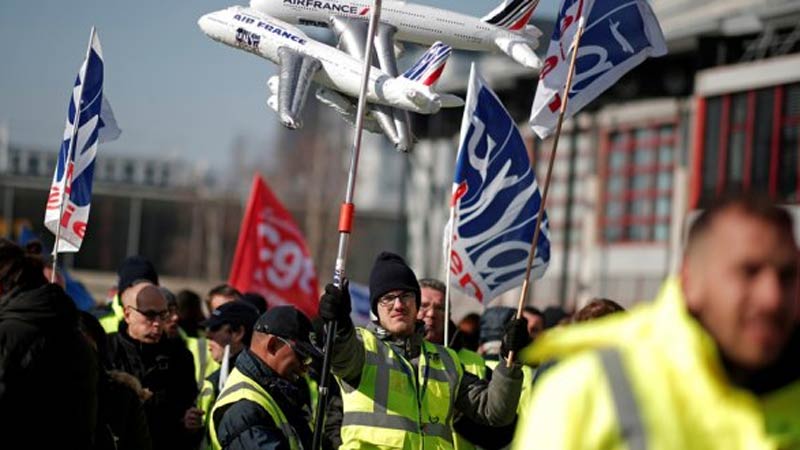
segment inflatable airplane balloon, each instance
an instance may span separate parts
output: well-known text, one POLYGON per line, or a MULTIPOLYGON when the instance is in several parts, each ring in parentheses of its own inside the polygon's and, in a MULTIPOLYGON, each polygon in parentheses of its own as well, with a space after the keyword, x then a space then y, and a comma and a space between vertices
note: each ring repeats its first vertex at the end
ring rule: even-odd
MULTIPOLYGON (((475 51, 501 51, 522 65, 534 69, 541 67, 541 60, 534 54, 541 31, 528 23, 540 0, 505 0, 486 16, 479 18, 439 8, 393 0, 384 0, 379 21, 393 31, 396 41, 414 43, 429 46, 438 40, 456 49, 475 51)), ((372 4, 371 0, 250 0, 251 8, 292 24, 329 27, 332 17, 352 22, 368 19, 372 4)))
MULTIPOLYGON (((318 98, 344 115, 346 119, 355 115, 354 98, 358 97, 363 61, 341 50, 310 38, 296 27, 249 8, 235 6, 204 15, 197 22, 205 34, 218 42, 258 55, 279 65, 281 75, 270 78, 268 85, 271 94, 267 104, 277 111, 282 124, 293 130, 303 125, 299 117, 312 80, 324 87, 317 92, 318 98)), ((434 92, 433 87, 440 76, 451 49, 438 41, 422 57, 419 62, 401 76, 394 76, 379 68, 371 68, 366 97, 371 109, 364 126, 371 131, 384 131, 399 150, 409 151, 413 143, 408 125, 407 111, 433 115, 442 107, 458 107, 463 105, 463 100, 455 95, 434 92)), ((358 39, 354 39, 351 50, 358 54, 358 39)))

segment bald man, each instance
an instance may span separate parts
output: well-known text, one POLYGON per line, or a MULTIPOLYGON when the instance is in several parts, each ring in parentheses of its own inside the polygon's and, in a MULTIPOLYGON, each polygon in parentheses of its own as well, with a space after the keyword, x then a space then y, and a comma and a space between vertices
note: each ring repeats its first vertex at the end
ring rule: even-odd
POLYGON ((166 299, 157 286, 148 281, 140 281, 124 291, 121 301, 124 309, 123 321, 118 332, 109 335, 109 347, 113 368, 134 375, 152 395, 144 404, 154 449, 187 449, 195 446, 201 433, 194 429, 191 422, 187 424, 184 418, 190 416, 197 393, 191 353, 182 345, 171 342, 166 338, 164 326, 169 313, 166 299))

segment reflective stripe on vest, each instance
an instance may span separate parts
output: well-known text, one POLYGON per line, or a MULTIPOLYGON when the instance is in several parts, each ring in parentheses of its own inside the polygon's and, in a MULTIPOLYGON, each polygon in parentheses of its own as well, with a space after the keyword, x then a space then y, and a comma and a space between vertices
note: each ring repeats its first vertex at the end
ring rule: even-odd
POLYGON ((622 439, 630 450, 647 450, 645 432, 638 406, 634 397, 631 385, 625 370, 620 352, 615 349, 607 348, 598 351, 610 387, 622 439))
POLYGON ((424 341, 417 369, 385 343, 380 341, 369 331, 358 329, 364 344, 365 360, 358 387, 353 387, 339 380, 343 397, 342 448, 347 449, 376 446, 380 447, 409 449, 430 448, 452 448, 452 424, 455 400, 462 373, 461 365, 453 351, 424 341))
POLYGON ((211 411, 211 421, 210 434, 213 449, 221 449, 222 445, 219 441, 216 428, 220 425, 215 421, 221 418, 215 417, 215 412, 222 407, 243 400, 249 400, 259 405, 271 416, 277 427, 281 430, 289 444, 291 450, 299 450, 301 447, 296 433, 271 395, 253 380, 247 377, 236 368, 230 374, 226 383, 211 411))

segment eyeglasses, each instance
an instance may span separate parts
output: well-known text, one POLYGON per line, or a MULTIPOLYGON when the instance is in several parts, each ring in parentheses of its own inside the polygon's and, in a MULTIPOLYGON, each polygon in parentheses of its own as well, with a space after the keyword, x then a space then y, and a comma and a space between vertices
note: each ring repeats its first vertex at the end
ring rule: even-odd
POLYGON ((394 304, 395 300, 400 300, 403 305, 406 305, 416 299, 416 294, 410 291, 406 291, 399 294, 388 294, 384 295, 378 299, 378 304, 383 307, 388 307, 394 304))
POLYGON ((287 339, 279 336, 274 336, 278 339, 285 344, 290 347, 300 361, 304 366, 309 366, 312 362, 312 356, 308 354, 297 346, 296 341, 287 339))
POLYGON ((142 315, 150 322, 155 322, 156 320, 165 321, 169 318, 169 310, 163 310, 159 311, 153 310, 141 310, 137 308, 132 306, 127 306, 131 309, 137 312, 142 315))

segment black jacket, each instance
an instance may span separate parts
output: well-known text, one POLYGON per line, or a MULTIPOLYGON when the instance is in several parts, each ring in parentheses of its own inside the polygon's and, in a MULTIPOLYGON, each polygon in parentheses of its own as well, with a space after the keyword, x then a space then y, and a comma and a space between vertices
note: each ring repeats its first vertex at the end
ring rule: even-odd
POLYGON ((119 332, 109 335, 109 350, 112 368, 133 375, 139 379, 143 387, 151 391, 154 395, 143 403, 153 443, 153 449, 183 449, 190 448, 198 441, 196 436, 186 431, 182 422, 185 411, 194 405, 198 393, 194 373, 194 365, 191 353, 183 345, 170 342, 165 337, 157 344, 147 344, 134 340, 128 335, 126 326, 123 322, 119 332))
POLYGON ((152 443, 143 406, 139 397, 134 388, 114 378, 108 373, 104 371, 100 375, 98 390, 98 421, 94 450, 152 450, 152 443))
POLYGON ((27 448, 91 448, 96 424, 98 365, 94 352, 78 329, 78 312, 73 302, 58 285, 49 284, 38 288, 22 292, 11 291, 0 300, 0 428, 22 440, 27 448))
MULTIPOLYGON (((212 426, 216 427, 217 436, 223 449, 237 450, 242 449, 274 450, 290 448, 287 439, 269 414, 257 404, 248 400, 242 400, 219 408, 213 413, 212 426)), ((301 399, 305 397, 298 386, 280 377, 247 348, 239 354, 235 366, 244 375, 254 380, 268 392, 278 405, 297 434, 304 448, 312 448, 312 434, 309 422, 310 418, 310 411, 301 399)))

